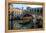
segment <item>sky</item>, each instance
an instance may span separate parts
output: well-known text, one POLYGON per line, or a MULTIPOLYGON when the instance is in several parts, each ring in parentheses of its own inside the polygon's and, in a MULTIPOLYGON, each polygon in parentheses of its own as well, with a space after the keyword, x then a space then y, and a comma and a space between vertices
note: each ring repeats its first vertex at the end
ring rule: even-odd
POLYGON ((42 5, 35 5, 23 4, 13 4, 13 8, 20 8, 24 7, 24 8, 28 7, 35 8, 42 7, 42 5))

